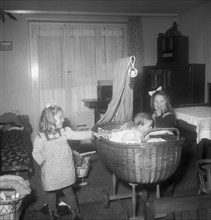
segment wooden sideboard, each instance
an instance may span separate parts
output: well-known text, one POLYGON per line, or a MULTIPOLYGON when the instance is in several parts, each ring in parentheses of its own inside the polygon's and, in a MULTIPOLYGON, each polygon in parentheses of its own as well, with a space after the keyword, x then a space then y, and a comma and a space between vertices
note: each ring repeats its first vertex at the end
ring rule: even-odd
POLYGON ((95 125, 100 118, 100 115, 105 113, 107 109, 108 105, 111 100, 111 99, 100 100, 96 99, 83 99, 82 101, 84 102, 85 106, 91 109, 94 109, 94 113, 95 123, 95 125))
POLYGON ((177 105, 194 104, 203 103, 205 98, 205 64, 195 64, 173 63, 162 63, 155 66, 143 66, 143 74, 141 74, 135 79, 134 92, 134 115, 139 112, 143 111, 150 112, 150 97, 147 91, 155 90, 162 85, 162 89, 168 93, 170 97, 172 106, 174 107, 177 105))

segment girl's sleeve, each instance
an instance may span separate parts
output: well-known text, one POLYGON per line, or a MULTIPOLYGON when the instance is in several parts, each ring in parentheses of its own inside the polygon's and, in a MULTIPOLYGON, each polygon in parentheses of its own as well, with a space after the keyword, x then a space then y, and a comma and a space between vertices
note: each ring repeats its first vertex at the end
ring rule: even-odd
POLYGON ((93 137, 93 131, 89 130, 90 131, 73 131, 71 128, 67 127, 64 129, 66 130, 67 138, 71 140, 77 140, 92 139, 93 137))
POLYGON ((43 142, 39 136, 36 136, 35 139, 33 147, 33 150, 32 155, 35 161, 40 165, 42 165, 45 159, 44 158, 42 153, 43 143, 43 142))

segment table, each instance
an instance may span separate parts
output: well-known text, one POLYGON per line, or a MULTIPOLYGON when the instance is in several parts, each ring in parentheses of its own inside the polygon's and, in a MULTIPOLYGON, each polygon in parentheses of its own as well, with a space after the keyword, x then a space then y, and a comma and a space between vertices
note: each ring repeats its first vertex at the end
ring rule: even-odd
POLYGON ((175 108, 176 117, 178 120, 182 120, 188 123, 189 124, 196 126, 197 139, 196 140, 198 144, 203 138, 211 140, 211 107, 209 106, 193 106, 191 107, 187 107, 175 108))
POLYGON ((186 107, 174 108, 176 115, 177 121, 181 122, 179 123, 184 129, 184 124, 186 124, 185 126, 185 130, 189 130, 188 140, 193 139, 195 143, 194 145, 199 147, 192 149, 197 155, 198 160, 203 159, 201 158, 206 158, 208 150, 207 146, 208 147, 210 147, 211 137, 211 106, 207 106, 203 105, 205 106, 191 106, 186 107))

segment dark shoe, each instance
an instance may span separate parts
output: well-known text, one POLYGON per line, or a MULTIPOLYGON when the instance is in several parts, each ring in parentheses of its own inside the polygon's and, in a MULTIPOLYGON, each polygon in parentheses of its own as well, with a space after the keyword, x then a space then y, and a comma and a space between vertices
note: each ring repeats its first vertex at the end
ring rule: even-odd
POLYGON ((48 215, 49 215, 49 209, 47 204, 44 204, 42 208, 40 210, 43 214, 48 215))
POLYGON ((70 208, 66 205, 61 205, 57 204, 57 213, 61 216, 69 215, 71 212, 70 208))

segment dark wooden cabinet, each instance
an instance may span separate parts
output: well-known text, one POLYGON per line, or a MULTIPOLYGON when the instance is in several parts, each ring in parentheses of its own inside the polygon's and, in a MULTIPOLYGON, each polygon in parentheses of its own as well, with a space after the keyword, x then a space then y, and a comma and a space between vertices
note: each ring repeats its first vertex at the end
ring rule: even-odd
POLYGON ((208 103, 211 107, 211 83, 208 83, 208 103))
POLYGON ((160 85, 169 95, 173 106, 181 105, 190 104, 204 103, 205 85, 205 64, 189 64, 167 63, 165 64, 159 64, 155 66, 144 66, 143 71, 143 75, 138 77, 135 81, 134 92, 134 109, 133 113, 134 115, 139 112, 142 111, 150 112, 150 97, 148 92, 152 90, 156 90, 160 85))
POLYGON ((173 35, 171 36, 161 36, 157 38, 157 63, 168 63, 177 62, 184 63, 188 63, 188 59, 189 41, 187 36, 173 35))
POLYGON ((182 105, 193 104, 199 104, 204 103, 205 93, 205 64, 189 64, 188 60, 189 58, 188 54, 189 48, 189 40, 187 36, 179 35, 172 35, 168 36, 165 34, 159 34, 157 41, 157 65, 151 66, 143 66, 143 74, 139 74, 135 79, 134 90, 134 95, 133 116, 140 112, 150 112, 150 98, 148 92, 152 90, 156 90, 160 86, 169 94, 172 106, 174 107, 182 105))
POLYGON ((191 91, 191 95, 190 99, 191 103, 203 103, 205 98, 205 64, 191 64, 189 65, 190 71, 189 70, 190 77, 191 91))

